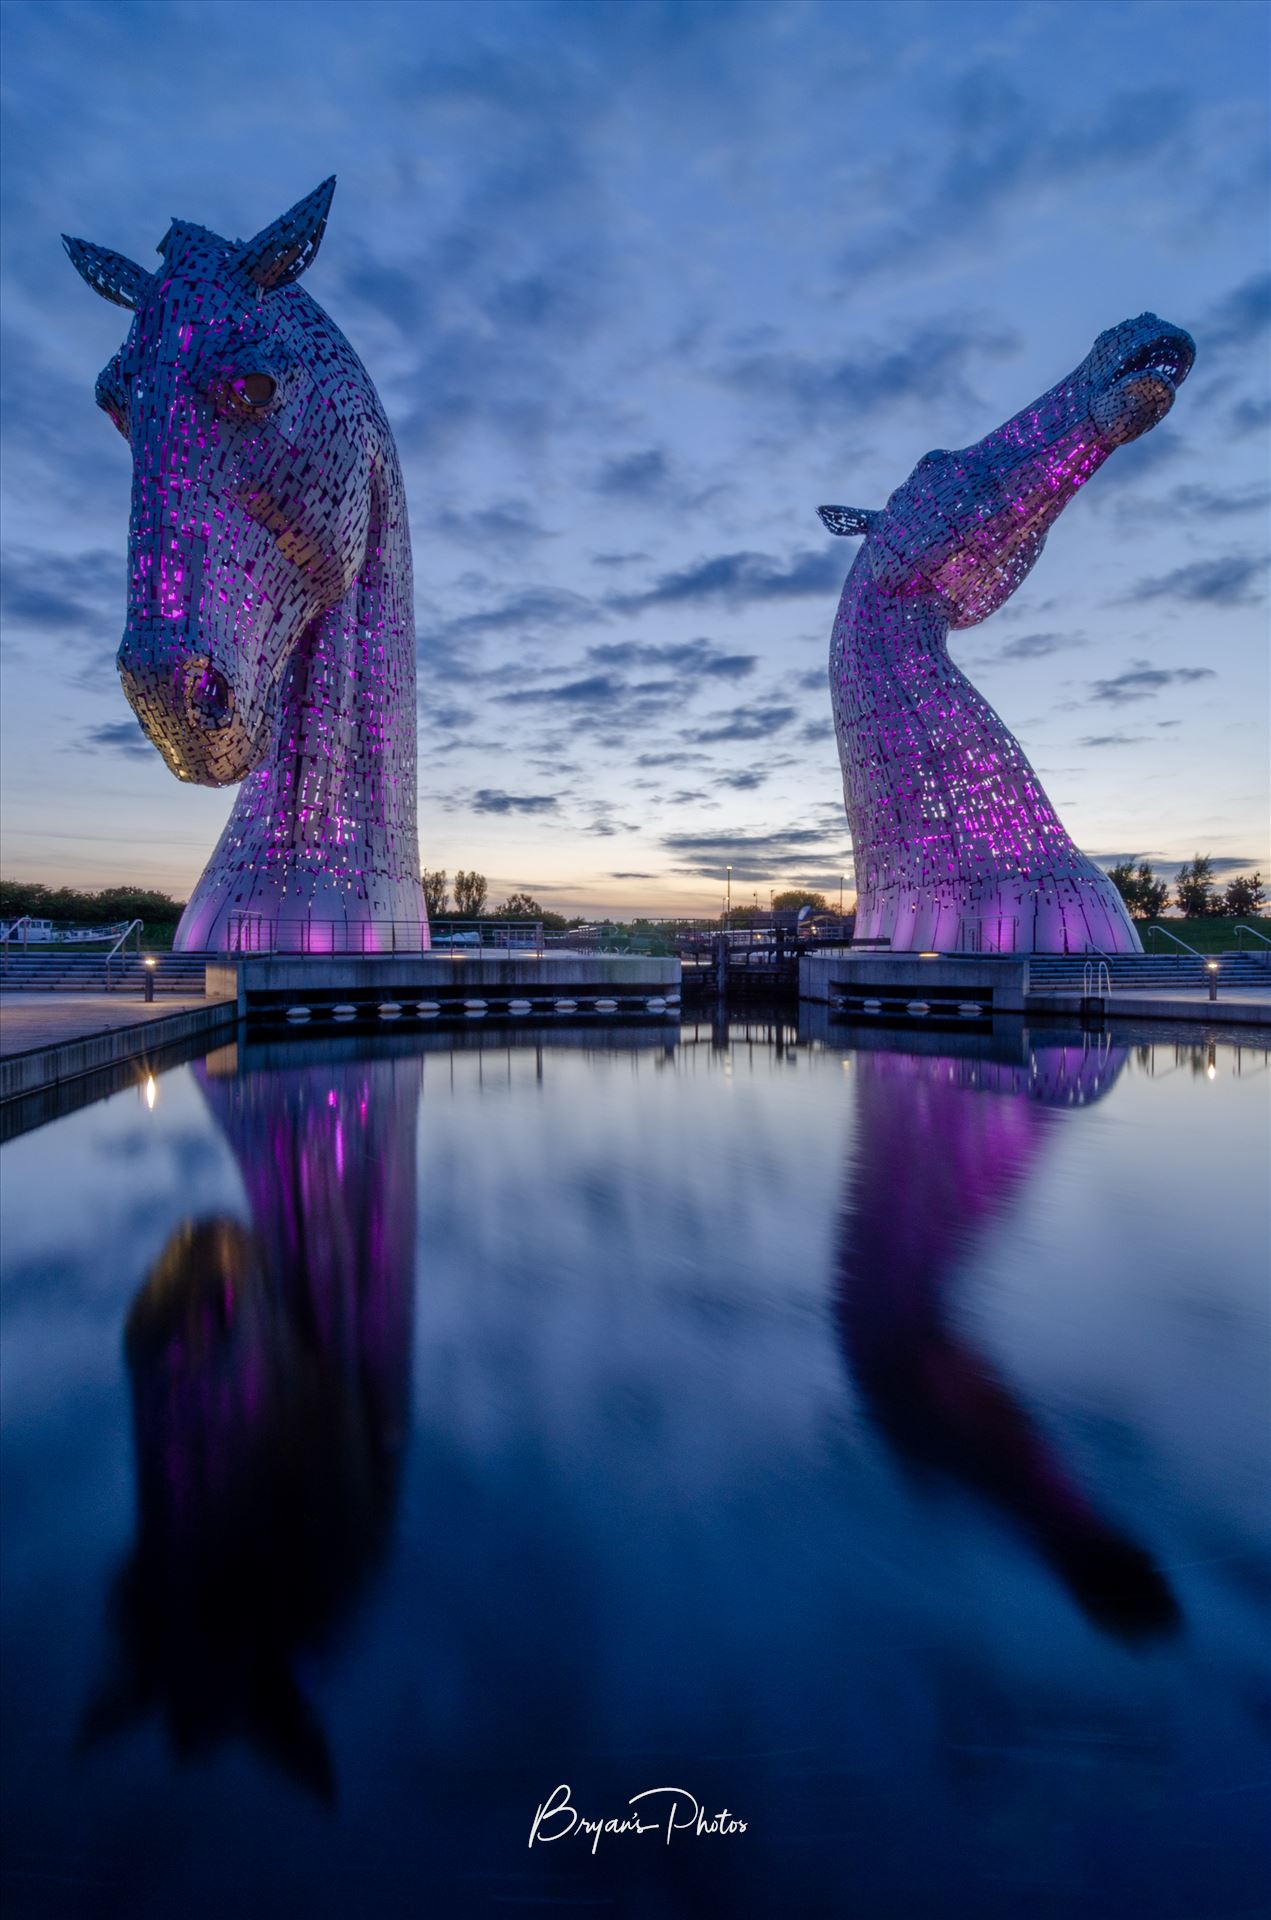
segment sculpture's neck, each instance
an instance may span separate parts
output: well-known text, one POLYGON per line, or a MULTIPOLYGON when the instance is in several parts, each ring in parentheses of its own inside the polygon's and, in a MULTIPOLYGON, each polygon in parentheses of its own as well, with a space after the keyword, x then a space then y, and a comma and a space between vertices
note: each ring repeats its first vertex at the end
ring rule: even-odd
POLYGON ((861 888, 889 884, 918 871, 945 879, 977 877, 1007 861, 1014 872, 1031 873, 1072 852, 1071 843, 1019 745, 993 709, 950 659, 946 647, 950 621, 930 595, 907 596, 880 592, 863 552, 846 583, 832 642, 831 677, 847 807, 861 888))
MULTIPOLYGON (((258 915, 266 921, 309 920, 316 948, 324 945, 323 926, 344 921, 418 923, 426 921, 419 875, 416 806, 416 714, 413 594, 409 533, 399 472, 390 448, 376 487, 364 564, 342 600, 313 622, 297 648, 281 685, 272 754, 243 784, 226 830, 183 919, 180 938, 183 947, 235 944, 234 915, 258 915)), ((410 938, 404 924, 397 938, 410 938)))

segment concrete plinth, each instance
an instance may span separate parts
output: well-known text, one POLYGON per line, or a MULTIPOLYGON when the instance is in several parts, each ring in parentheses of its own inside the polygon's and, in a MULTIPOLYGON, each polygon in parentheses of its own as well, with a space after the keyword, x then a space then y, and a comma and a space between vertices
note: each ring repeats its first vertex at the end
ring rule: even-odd
POLYGON ((618 1011, 646 1011, 649 999, 679 998, 680 966, 679 959, 555 953, 540 955, 500 951, 496 953, 359 956, 247 956, 208 963, 207 993, 235 996, 241 1018, 285 1016, 291 1007, 330 1012, 339 1005, 371 1016, 384 1005, 401 1007, 408 1018, 424 1003, 447 1013, 487 1010, 497 1015, 513 1008, 549 1013, 562 1001, 573 1001, 586 1012, 601 1002, 616 1002, 618 1011))
POLYGON ((865 950, 802 956, 799 965, 799 998, 823 1002, 878 1002, 884 1007, 903 1008, 910 1003, 947 1004, 952 1012, 963 1006, 978 1006, 986 1013, 1023 1013, 1028 989, 1028 956, 1009 955, 934 955, 883 952, 865 950))

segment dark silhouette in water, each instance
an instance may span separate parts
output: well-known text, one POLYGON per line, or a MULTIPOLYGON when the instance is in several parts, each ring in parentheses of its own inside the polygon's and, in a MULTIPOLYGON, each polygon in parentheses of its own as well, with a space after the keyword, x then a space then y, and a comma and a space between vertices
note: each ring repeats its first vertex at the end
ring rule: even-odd
POLYGON ((329 1638, 384 1553, 391 1527, 407 1425, 415 1247, 415 1146, 420 1066, 393 1060, 311 1065, 288 1048, 263 1071, 221 1078, 198 1066, 206 1097, 237 1154, 251 1212, 251 1228, 227 1217, 188 1222, 174 1232, 132 1303, 124 1339, 133 1403, 138 1509, 136 1541, 113 1595, 118 1664, 84 1718, 88 1743, 154 1709, 162 1714, 177 1751, 193 1754, 233 1735, 245 1737, 316 1794, 333 1800, 336 1786, 325 1734, 295 1675, 295 1656, 329 1638))
POLYGON ((1173 1629, 1180 1617, 1171 1589, 1150 1555, 1099 1509, 1071 1475, 1014 1391, 957 1326, 959 1274, 981 1231, 1016 1197, 1061 1115, 1055 1110, 1101 1099, 1121 1070, 1126 1053, 1034 1044, 1031 1059, 1022 1065, 955 1057, 953 1036, 948 1057, 869 1051, 855 1055, 857 1133, 840 1243, 837 1310, 844 1355, 877 1427, 903 1460, 946 1474, 993 1503, 1037 1547, 1091 1621, 1116 1637, 1132 1639, 1173 1629))

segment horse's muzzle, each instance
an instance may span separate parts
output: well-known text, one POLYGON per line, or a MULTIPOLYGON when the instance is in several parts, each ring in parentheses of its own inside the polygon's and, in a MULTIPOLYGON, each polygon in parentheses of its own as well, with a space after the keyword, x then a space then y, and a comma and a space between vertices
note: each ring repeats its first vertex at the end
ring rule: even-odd
POLYGON ((147 736, 179 779, 214 787, 240 781, 260 759, 265 741, 254 739, 230 681, 206 654, 171 654, 142 635, 129 634, 120 647, 117 663, 123 688, 147 736))

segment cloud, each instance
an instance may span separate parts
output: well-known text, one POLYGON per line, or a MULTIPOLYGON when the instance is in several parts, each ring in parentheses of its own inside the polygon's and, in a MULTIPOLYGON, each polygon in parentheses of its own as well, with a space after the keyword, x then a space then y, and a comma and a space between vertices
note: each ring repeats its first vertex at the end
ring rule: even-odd
POLYGON ((639 593, 609 595, 606 605, 623 613, 638 612, 652 607, 717 601, 733 607, 751 602, 836 592, 841 586, 844 568, 841 556, 828 549, 822 552, 801 549, 783 562, 755 552, 744 551, 729 553, 660 575, 653 587, 639 593))
POLYGON ((1190 518, 1224 520, 1249 512, 1264 514, 1271 501, 1271 489, 1263 484, 1252 484, 1239 489, 1214 487, 1199 483, 1187 483, 1176 487, 1161 499, 1122 500, 1118 505, 1117 516, 1124 524, 1155 524, 1190 518))
POLYGON ((1147 736, 1135 736, 1122 733, 1114 733, 1103 735, 1087 736, 1078 741, 1078 745, 1084 748, 1103 748, 1142 743, 1147 736))
POLYGON ((72 555, 21 549, 7 551, 0 579, 0 611, 6 628, 40 635, 93 641, 114 651, 124 624, 126 594, 126 561, 122 543, 119 551, 92 550, 72 555))
POLYGON ((587 657, 598 665, 623 667, 634 666, 663 666, 675 669, 685 674, 728 679, 747 677, 757 664, 757 656, 750 654, 723 654, 706 639, 696 639, 681 643, 647 644, 630 641, 599 645, 587 648, 587 657))
MULTIPOLYGON (((804 425, 860 421, 885 413, 906 402, 974 404, 975 396, 967 381, 967 366, 976 358, 999 358, 1018 349, 1016 335, 960 319, 926 323, 903 340, 863 346, 849 356, 820 358, 770 351, 742 358, 719 370, 719 378, 763 402, 779 404, 804 425)), ((842 560, 836 557, 835 567, 842 572, 842 560)))
POLYGON ((119 752, 130 758, 148 761, 154 757, 155 749, 143 733, 137 721, 129 719, 124 721, 102 724, 88 729, 83 737, 86 745, 91 749, 119 752))
POLYGON ((1227 293, 1210 312, 1203 330, 1205 353, 1252 344, 1271 328, 1271 273, 1257 272, 1227 293))
POLYGON ((1266 557, 1250 555, 1229 555, 1185 564, 1164 575, 1140 580, 1130 591, 1111 604, 1137 604, 1164 598, 1219 607, 1233 607, 1252 604, 1260 597, 1253 589, 1268 565, 1266 557))
POLYGON ((521 632, 567 629, 605 616, 581 595, 563 589, 541 587, 528 589, 507 598, 501 603, 478 612, 458 616, 433 627, 421 637, 426 645, 454 645, 463 641, 514 630, 521 632))
POLYGON ((609 873, 609 878, 621 880, 648 880, 661 879, 661 875, 653 872, 632 870, 616 870, 609 873))
POLYGON ((781 877, 805 877, 811 863, 834 865, 837 873, 851 874, 851 854, 841 850, 844 830, 841 820, 833 834, 815 827, 760 833, 673 834, 664 836, 662 845, 677 862, 676 872, 723 879, 726 866, 732 866, 734 882, 752 882, 781 877))
POLYGON ((738 791, 753 791, 767 782, 768 774, 754 770, 744 770, 739 772, 722 774, 713 783, 718 787, 724 787, 738 791))
POLYGON ((555 537, 541 525, 528 501, 509 498, 467 511, 449 507, 439 510, 433 523, 436 533, 442 537, 483 549, 525 545, 555 537))
POLYGON ((1179 668, 1175 669, 1153 668, 1146 662, 1137 662, 1120 674, 1091 682, 1091 701, 1117 705, 1129 704, 1153 697, 1173 684, 1187 684, 1218 676, 1212 668, 1179 668))
MULTIPOLYGON (((896 219, 888 209, 875 231, 852 244, 841 264, 855 287, 869 274, 914 264, 926 268, 970 237, 988 237, 1014 202, 1027 201, 1036 220, 1039 202, 1086 176, 1098 182, 1105 198, 1115 195, 1115 174, 1160 164, 1167 153, 1181 145, 1191 118, 1191 100, 1178 88, 1153 87, 1112 92, 1092 111, 1075 101, 1058 120, 1041 98, 1023 93, 996 64, 981 63, 962 72, 934 114, 924 107, 923 164, 912 175, 926 186, 916 204, 896 219)), ((908 180, 896 181, 902 195, 908 180)))
POLYGON ((594 491, 604 496, 625 500, 655 500, 664 496, 671 486, 670 464, 661 449, 650 449, 606 459, 591 483, 594 491))
POLYGON ((643 768, 685 767, 710 765, 710 756, 699 752, 686 751, 646 752, 636 755, 636 765, 643 768))
POLYGON ((697 746, 728 742, 745 742, 765 740, 791 723, 798 715, 792 706, 770 705, 739 709, 730 716, 718 716, 718 723, 695 729, 681 729, 681 737, 697 746))
POLYGON ((481 789, 476 791, 471 802, 472 810, 479 813, 505 815, 510 813, 537 814, 558 810, 559 795, 513 795, 500 790, 481 789))
POLYGON ((1265 398, 1258 399, 1246 398, 1235 403, 1230 412, 1229 419, 1233 436, 1239 438, 1254 434, 1265 433, 1271 425, 1271 399, 1265 398))
POLYGON ((1061 651, 1084 647, 1087 643, 1084 637, 1079 635, 1067 635, 1056 632, 1036 632, 1015 637, 1006 643, 994 657, 1001 662, 1027 661, 1042 658, 1061 651))

